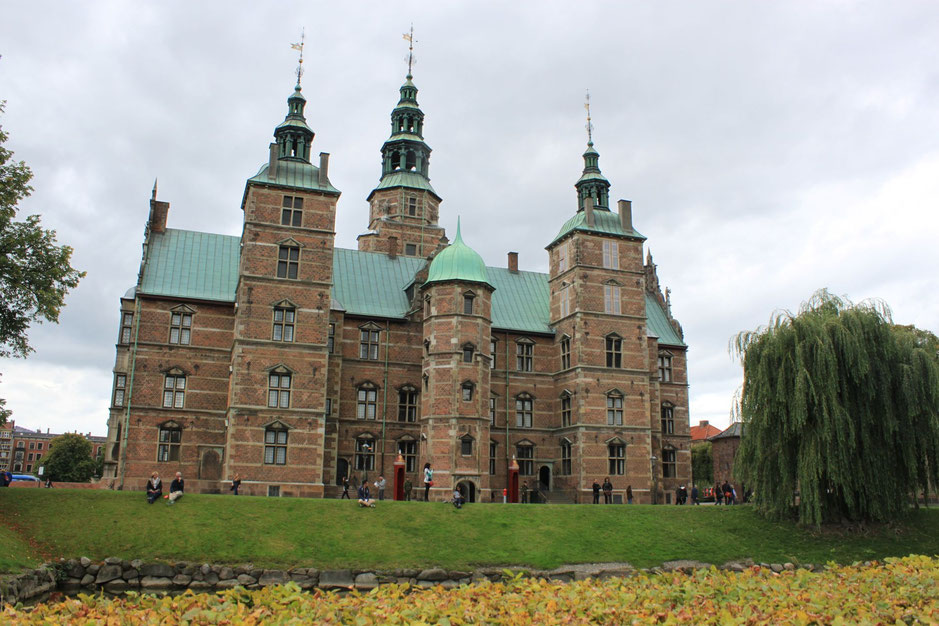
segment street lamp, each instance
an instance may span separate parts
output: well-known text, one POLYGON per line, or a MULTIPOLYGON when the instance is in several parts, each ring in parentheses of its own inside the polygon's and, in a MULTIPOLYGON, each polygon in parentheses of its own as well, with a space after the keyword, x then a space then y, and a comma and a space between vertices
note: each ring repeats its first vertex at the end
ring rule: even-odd
POLYGON ((656 467, 657 457, 652 454, 651 459, 652 483, 652 503, 653 505, 657 504, 657 476, 656 467))

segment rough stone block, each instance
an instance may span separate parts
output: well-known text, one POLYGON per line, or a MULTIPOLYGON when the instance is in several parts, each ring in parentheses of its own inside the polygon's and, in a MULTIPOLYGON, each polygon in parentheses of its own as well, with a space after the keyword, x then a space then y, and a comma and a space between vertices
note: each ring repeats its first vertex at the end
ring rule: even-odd
POLYGON ((240 585, 239 581, 234 578, 229 579, 221 580, 215 585, 216 589, 230 589, 240 585))
POLYGON ((191 576, 186 575, 182 574, 178 574, 172 578, 173 584, 177 586, 182 587, 188 586, 192 579, 191 576))
POLYGON ((87 568, 92 564, 92 562, 89 558, 82 556, 79 561, 82 566, 82 567, 87 568))
POLYGON ((93 576, 96 576, 101 567, 99 564, 90 564, 86 569, 86 573, 87 573, 93 576))
POLYGON ((86 587, 93 585, 95 580, 95 577, 87 573, 80 581, 81 586, 86 587))
POLYGON ((122 561, 122 559, 118 557, 108 557, 103 561, 107 565, 121 565, 122 561))
POLYGON ((227 580, 235 578, 235 574, 233 569, 229 567, 222 567, 219 571, 218 576, 220 580, 227 580))
POLYGON ((162 590, 171 589, 173 586, 173 582, 170 577, 152 576, 148 575, 143 577, 140 581, 140 585, 142 589, 153 590, 162 590))
POLYGON ((204 575, 203 580, 205 583, 211 586, 215 586, 219 581, 219 577, 217 573, 213 571, 208 572, 210 573, 204 575))
POLYGON ((257 583, 257 579, 253 577, 248 574, 238 574, 237 579, 238 584, 245 585, 251 585, 257 583))
POLYGON ((190 583, 188 588, 193 590, 200 591, 212 590, 215 586, 207 582, 194 580, 190 583))
POLYGON ((121 579, 123 571, 119 563, 114 564, 107 564, 101 567, 98 572, 95 581, 95 583, 100 585, 116 579, 121 579))
POLYGON ((420 582, 420 580, 429 581, 440 581, 447 580, 449 577, 447 571, 441 568, 429 568, 421 571, 417 577, 420 582))
POLYGON ((139 568, 140 573, 144 578, 153 577, 158 577, 171 578, 177 574, 175 568, 166 564, 156 563, 154 564, 147 564, 139 568))
POLYGON ((79 579, 84 576, 86 568, 82 567, 77 561, 72 564, 67 566, 65 570, 66 575, 70 577, 79 579))
POLYGON ((120 593, 125 591, 130 587, 125 580, 121 579, 116 579, 108 582, 103 587, 106 592, 111 593, 120 593))
POLYGON ((333 588, 350 589, 354 587, 354 580, 352 576, 351 570, 324 570, 320 572, 318 584, 319 588, 329 589, 333 588))
POLYGON ((279 584, 283 584, 287 582, 287 577, 284 571, 278 570, 265 570, 258 580, 258 584, 265 586, 279 584))
POLYGON ((367 590, 373 589, 379 586, 379 582, 377 576, 373 573, 363 573, 356 576, 354 583, 356 589, 367 590))
POLYGON ((138 578, 139 574, 138 570, 134 569, 124 569, 122 577, 127 580, 134 578, 138 578))

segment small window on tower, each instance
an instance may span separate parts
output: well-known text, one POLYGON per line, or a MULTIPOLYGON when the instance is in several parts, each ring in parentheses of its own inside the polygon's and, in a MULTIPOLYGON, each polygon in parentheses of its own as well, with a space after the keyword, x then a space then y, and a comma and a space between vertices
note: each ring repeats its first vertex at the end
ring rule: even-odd
POLYGON ((417 198, 412 196, 407 198, 407 212, 409 216, 416 216, 417 212, 417 198))
POLYGON ((417 248, 416 244, 405 244, 405 254, 408 256, 417 256, 417 248))
POLYGON ((289 226, 300 227, 302 223, 302 216, 303 198, 299 197, 284 196, 282 210, 281 225, 289 226))

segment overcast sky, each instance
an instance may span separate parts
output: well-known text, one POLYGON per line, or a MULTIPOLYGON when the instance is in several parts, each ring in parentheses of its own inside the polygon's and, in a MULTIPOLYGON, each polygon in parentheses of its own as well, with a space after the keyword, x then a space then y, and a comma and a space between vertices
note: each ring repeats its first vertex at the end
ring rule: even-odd
POLYGON ((765 324, 775 309, 795 309, 821 287, 857 301, 880 297, 892 307, 895 321, 939 332, 939 218, 939 7, 933 2, 603 2, 401 2, 391 3, 121 2, 69 3, 26 0, 4 3, 0 32, 0 96, 8 105, 0 123, 11 136, 7 145, 34 170, 34 195, 21 205, 20 218, 35 212, 74 250, 73 265, 89 274, 69 297, 58 324, 33 327, 30 334, 36 352, 27 359, 0 361, 0 391, 20 426, 105 434, 121 294, 135 283, 152 182, 159 177, 159 198, 170 202, 169 227, 240 235, 244 183, 265 161, 273 129, 284 117, 297 56, 289 47, 306 27, 306 115, 316 135, 313 152, 331 152, 329 177, 340 191, 337 246, 354 248, 367 223, 367 196, 380 176, 380 153, 406 69, 405 31, 414 21, 417 63, 414 70, 431 155, 431 182, 442 197, 441 222, 452 234, 461 215, 464 239, 491 265, 505 266, 507 250, 518 250, 522 269, 547 271, 546 245, 576 208, 574 185, 584 165, 584 91, 589 88, 601 168, 613 185, 611 197, 632 199, 635 228, 645 235, 688 342, 692 425, 703 419, 725 427, 743 372, 727 351, 733 334, 765 324))

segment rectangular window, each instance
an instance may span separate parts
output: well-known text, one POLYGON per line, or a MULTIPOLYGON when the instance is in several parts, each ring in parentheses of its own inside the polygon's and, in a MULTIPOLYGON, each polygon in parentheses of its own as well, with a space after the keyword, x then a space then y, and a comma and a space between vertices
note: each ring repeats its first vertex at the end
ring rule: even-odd
POLYGON ((417 442, 413 441, 400 441, 397 443, 398 453, 401 455, 405 462, 405 471, 408 473, 414 473, 417 469, 417 442))
MULTIPOLYGON (((35 448, 35 442, 31 441, 29 443, 29 448, 30 450, 34 450, 35 448)), ((31 456, 30 459, 31 461, 31 456)))
POLYGON ((299 247, 291 246, 280 246, 279 249, 277 271, 277 278, 298 279, 299 256, 300 252, 299 247))
POLYGON ((522 475, 529 476, 534 474, 534 463, 533 446, 529 445, 518 445, 516 448, 517 461, 519 465, 519 474, 522 475))
POLYGON ((335 349, 335 323, 330 323, 328 327, 328 331, 327 346, 329 353, 334 353, 335 349))
POLYGON ((379 344, 380 331, 363 329, 360 332, 360 358, 368 360, 378 360, 379 344))
POLYGON ((494 340, 490 340, 490 369, 496 369, 497 346, 497 342, 494 340))
POLYGON ((332 414, 332 401, 331 397, 326 399, 325 408, 325 415, 329 416, 330 415, 332 414))
POLYGON ((559 246, 558 251, 558 273, 561 273, 567 270, 569 266, 568 251, 569 242, 565 242, 559 246))
POLYGON ((465 437, 461 439, 461 456, 471 456, 473 453, 473 439, 469 437, 465 437))
POLYGON ((565 317, 570 315, 570 286, 566 286, 561 289, 560 294, 560 317, 565 317))
POLYGON ((661 409, 661 429, 663 434, 674 434, 674 408, 668 405, 663 405, 661 409))
MULTIPOLYGON (((33 461, 34 453, 29 453, 27 456, 27 461, 31 462, 33 461)), ((32 443, 31 446, 32 448, 32 443)))
POLYGON ((373 441, 372 439, 361 438, 356 440, 355 469, 362 471, 374 470, 375 462, 375 457, 373 441))
POLYGON ((612 475, 625 475, 625 444, 611 444, 608 446, 609 454, 609 462, 608 473, 612 475))
POLYGON ((303 198, 299 197, 284 196, 282 208, 281 225, 287 226, 300 227, 302 223, 302 218, 303 198))
POLYGON ((357 398, 357 419, 367 419, 372 420, 376 419, 377 411, 377 389, 370 387, 362 387, 358 389, 357 398))
POLYGON ((122 319, 120 339, 120 343, 125 344, 129 344, 132 339, 133 313, 124 312, 122 315, 122 319))
POLYGON ((463 313, 466 315, 472 315, 473 313, 474 297, 470 295, 464 295, 463 300, 463 313))
POLYGON ((465 383, 461 386, 462 400, 465 401, 472 401, 474 388, 472 383, 465 383))
POLYGON ((43 442, 38 442, 37 444, 37 448, 38 450, 42 450, 43 448, 43 442))
POLYGON ((570 442, 562 441, 561 446, 561 475, 572 475, 572 447, 570 442))
POLYGON ((665 354, 659 354, 658 360, 659 380, 662 382, 672 382, 672 356, 665 354))
POLYGON ((472 347, 468 346, 463 348, 462 353, 462 361, 465 363, 472 363, 473 361, 474 350, 472 347))
POLYGON ((489 449, 489 475, 495 475, 496 473, 497 443, 493 442, 490 442, 489 449))
POLYGON ((269 377, 269 386, 268 407, 273 408, 289 408, 290 400, 291 374, 282 374, 272 373, 269 377))
POLYGON ((489 412, 490 422, 492 426, 495 426, 496 420, 496 397, 489 397, 489 412))
POLYGON ((184 408, 184 399, 186 384, 186 377, 183 375, 166 375, 165 378, 163 394, 163 408, 184 408))
POLYGON ((126 375, 124 374, 115 374, 115 378, 113 402, 113 406, 118 407, 123 407, 125 399, 126 375))
POLYGON ((606 338, 606 366, 610 368, 621 368, 622 356, 621 350, 622 346, 622 340, 618 337, 611 336, 606 338))
POLYGON ((533 401, 531 397, 524 396, 516 399, 516 426, 522 428, 531 428, 532 426, 533 401))
POLYGON ((405 255, 410 256, 417 256, 417 248, 416 244, 412 244, 408 243, 409 244, 405 244, 405 255))
POLYGON ((561 370, 569 369, 571 365, 570 354, 570 339, 566 337, 561 340, 560 345, 561 370))
POLYGON ((416 216, 417 212, 417 198, 412 196, 407 198, 407 214, 410 216, 416 216))
POLYGON ((268 494, 267 492, 268 497, 280 497, 280 486, 274 485, 269 485, 268 488, 268 494))
POLYGON ((676 468, 676 454, 675 450, 662 450, 662 462, 663 478, 673 478, 677 475, 676 468))
POLYGON ((272 337, 273 341, 293 342, 294 338, 295 312, 294 308, 286 308, 278 307, 273 309, 273 326, 272 337))
POLYGON ((516 344, 517 364, 517 371, 527 372, 531 372, 533 368, 533 343, 522 343, 520 342, 516 344))
POLYGON ((561 397, 561 407, 562 427, 568 427, 571 425, 572 411, 572 405, 571 398, 568 394, 561 397))
POLYGON ((287 430, 281 429, 265 429, 265 441, 264 464, 282 465, 286 465, 286 455, 288 436, 287 430))
POLYGON ((604 285, 604 311, 608 314, 621 315, 621 295, 620 286, 616 285, 604 285))
POLYGON ((603 241, 603 268, 618 270, 619 269, 619 265, 618 242, 612 241, 603 241))
POLYGON ((171 322, 169 343, 176 344, 186 345, 190 344, 192 319, 191 313, 178 313, 171 313, 171 322))
POLYGON ((417 414, 417 401, 418 395, 416 390, 412 388, 403 388, 399 392, 398 420, 404 422, 415 422, 417 414))
POLYGON ((623 397, 610 395, 611 396, 607 396, 607 413, 608 425, 623 425, 623 397))
POLYGON ((158 462, 170 462, 179 461, 180 457, 181 431, 181 427, 169 426, 161 426, 159 430, 158 455, 158 462))

